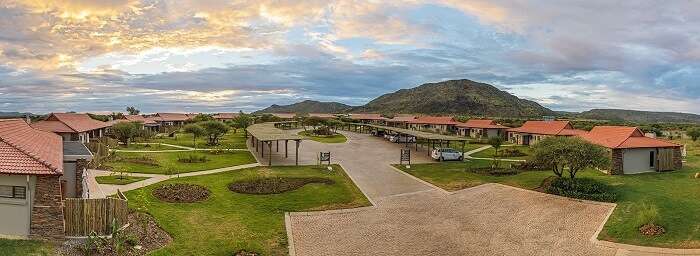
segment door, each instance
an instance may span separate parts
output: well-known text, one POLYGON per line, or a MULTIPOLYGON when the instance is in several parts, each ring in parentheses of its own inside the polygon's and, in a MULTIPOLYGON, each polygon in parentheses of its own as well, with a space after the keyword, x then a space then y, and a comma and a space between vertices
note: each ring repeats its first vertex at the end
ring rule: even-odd
POLYGON ((659 171, 669 171, 674 169, 673 158, 673 153, 674 155, 673 149, 672 149, 663 148, 658 150, 658 154, 657 169, 659 171))

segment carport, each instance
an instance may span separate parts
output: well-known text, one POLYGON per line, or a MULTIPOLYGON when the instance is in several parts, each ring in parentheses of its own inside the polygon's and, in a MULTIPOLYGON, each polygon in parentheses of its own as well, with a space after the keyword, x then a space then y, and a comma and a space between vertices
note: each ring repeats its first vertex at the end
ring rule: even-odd
MULTIPOLYGON (((349 131, 353 131, 363 133, 370 133, 373 131, 389 131, 405 136, 411 136, 416 137, 415 149, 419 152, 419 145, 422 146, 418 139, 425 141, 427 145, 431 145, 431 148, 435 148, 436 145, 443 148, 443 144, 450 148, 451 142, 461 142, 461 148, 462 156, 463 158, 465 153, 464 151, 468 138, 425 132, 402 128, 385 126, 371 124, 345 123, 346 127, 349 131)), ((408 148, 408 139, 405 144, 408 148)))
POLYGON ((280 123, 271 122, 266 123, 256 124, 250 126, 246 129, 246 133, 250 135, 251 142, 254 146, 256 152, 260 152, 262 158, 264 159, 265 155, 265 145, 267 145, 268 151, 268 166, 272 166, 272 145, 274 141, 276 145, 276 152, 279 152, 280 146, 280 141, 284 141, 285 158, 288 158, 288 141, 295 141, 295 165, 299 165, 299 148, 302 137, 290 131, 284 130, 277 128, 280 123))

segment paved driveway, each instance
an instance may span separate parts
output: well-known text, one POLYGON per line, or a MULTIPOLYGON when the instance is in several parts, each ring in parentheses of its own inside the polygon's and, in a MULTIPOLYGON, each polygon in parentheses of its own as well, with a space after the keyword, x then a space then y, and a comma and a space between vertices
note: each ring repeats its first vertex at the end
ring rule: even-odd
MULTIPOLYGON (((400 146, 369 135, 343 132, 350 140, 342 144, 324 144, 311 141, 302 142, 300 157, 302 163, 315 163, 316 154, 321 151, 332 151, 333 162, 340 163, 362 191, 368 196, 375 206, 356 209, 306 213, 290 213, 287 219, 289 235, 292 241, 292 253, 299 255, 615 255, 614 249, 596 247, 590 240, 611 209, 610 205, 586 203, 496 184, 488 184, 450 194, 419 181, 390 167, 391 163, 398 163, 400 146)), ((293 164, 294 159, 292 154, 285 160, 282 145, 279 153, 273 152, 273 163, 293 164)), ((413 162, 430 162, 425 148, 417 153, 413 152, 413 162)))

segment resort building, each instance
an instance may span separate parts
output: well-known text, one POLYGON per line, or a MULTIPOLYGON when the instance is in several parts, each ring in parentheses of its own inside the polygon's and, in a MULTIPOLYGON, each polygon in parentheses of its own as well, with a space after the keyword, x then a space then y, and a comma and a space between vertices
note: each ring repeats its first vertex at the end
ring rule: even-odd
POLYGON ((487 139, 497 137, 506 138, 506 130, 510 128, 499 124, 497 124, 494 120, 486 119, 471 119, 464 123, 460 123, 456 125, 458 135, 473 138, 483 139, 487 139))
POLYGON ((241 114, 239 113, 219 113, 215 115, 214 114, 213 118, 218 121, 231 121, 236 118, 241 114))
POLYGON ((182 126, 188 121, 192 119, 188 114, 176 113, 156 113, 156 114, 147 119, 158 123, 161 127, 172 126, 182 126))
POLYGON ((393 118, 385 120, 387 126, 395 127, 399 128, 408 129, 408 122, 413 121, 417 117, 413 115, 397 115, 393 117, 393 118))
POLYGON ((645 137, 643 132, 636 127, 612 126, 596 126, 589 132, 579 136, 590 142, 604 147, 610 150, 611 154, 611 163, 610 174, 630 174, 659 171, 677 170, 682 168, 682 154, 681 145, 655 138, 645 137))
POLYGON ((349 119, 350 119, 357 122, 369 124, 384 125, 386 120, 388 120, 387 118, 383 117, 379 114, 370 114, 358 113, 356 114, 350 114, 349 119))
POLYGON ((408 129, 440 133, 452 133, 456 132, 456 125, 459 124, 453 117, 445 116, 421 116, 407 122, 408 129))
POLYGON ((533 145, 545 138, 553 136, 574 136, 584 134, 586 133, 586 131, 574 129, 569 121, 526 121, 521 127, 506 129, 509 142, 521 145, 533 145))
POLYGON ((83 143, 89 143, 91 139, 99 138, 104 136, 106 129, 111 125, 108 123, 92 119, 89 115, 85 114, 71 113, 51 113, 45 120, 30 124, 32 127, 40 130, 55 133, 61 136, 64 141, 79 141, 83 143))
POLYGON ((0 217, 0 237, 25 238, 62 238, 64 234, 62 199, 69 197, 82 197, 87 194, 85 180, 87 162, 93 157, 82 143, 75 141, 64 141, 60 136, 53 133, 32 128, 24 120, 16 119, 0 120, 0 217))

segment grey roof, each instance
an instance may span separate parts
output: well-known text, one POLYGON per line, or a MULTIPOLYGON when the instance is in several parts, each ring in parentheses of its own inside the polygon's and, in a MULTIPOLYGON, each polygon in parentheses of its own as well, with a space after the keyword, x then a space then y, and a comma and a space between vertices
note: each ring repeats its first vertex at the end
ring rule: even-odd
POLYGON ((251 135, 261 141, 289 140, 301 140, 304 138, 295 133, 290 131, 280 129, 275 127, 276 123, 272 122, 256 124, 250 126, 246 129, 251 135))
POLYGON ((64 156, 92 156, 92 154, 89 150, 85 145, 78 141, 64 141, 63 144, 63 152, 64 156))
POLYGON ((377 128, 396 132, 398 133, 411 135, 420 138, 434 140, 457 141, 468 141, 469 139, 464 137, 445 135, 427 132, 413 130, 394 127, 385 126, 369 124, 357 124, 377 128))

